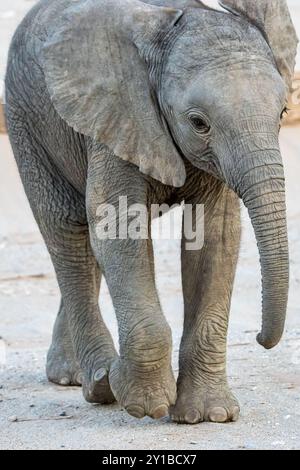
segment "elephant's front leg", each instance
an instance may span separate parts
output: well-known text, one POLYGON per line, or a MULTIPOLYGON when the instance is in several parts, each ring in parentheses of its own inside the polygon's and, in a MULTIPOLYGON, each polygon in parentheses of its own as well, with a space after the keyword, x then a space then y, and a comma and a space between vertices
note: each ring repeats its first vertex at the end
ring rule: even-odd
MULTIPOLYGON (((208 191, 206 196, 199 197, 199 202, 204 203, 205 218, 204 231, 204 247, 198 251, 190 251, 186 249, 186 240, 183 238, 182 255, 182 271, 185 314, 184 321, 184 331, 180 351, 180 365, 177 389, 177 401, 171 412, 172 419, 178 422, 193 424, 202 421, 224 422, 237 420, 239 413, 239 405, 229 388, 226 375, 226 345, 229 314, 233 284, 240 242, 240 212, 239 201, 232 191, 217 185, 215 190, 208 191)), ((194 213, 193 222, 194 226, 196 218, 194 213)))
POLYGON ((106 279, 117 317, 119 330, 120 356, 110 368, 109 381, 114 394, 119 403, 133 416, 141 418, 147 415, 153 418, 159 418, 168 414, 169 406, 175 403, 176 393, 176 385, 171 366, 171 351, 172 345, 170 328, 163 315, 155 285, 154 272, 154 263, 150 233, 148 240, 146 234, 149 225, 147 203, 148 193, 147 184, 137 169, 118 159, 107 167, 100 158, 90 162, 89 168, 87 204, 91 238, 93 250, 106 279), (119 210, 120 197, 124 205, 126 195, 128 208, 137 203, 145 209, 145 231, 141 239, 133 239, 131 234, 126 235, 127 230, 133 219, 129 214, 126 222, 126 211, 119 210), (99 206, 106 214, 110 212, 113 217, 106 220, 111 231, 106 240, 104 234, 99 232, 99 206), (113 240, 115 224, 113 220, 114 213, 116 217, 117 238, 113 240), (111 204, 107 213, 104 207, 99 204, 111 204), (119 229, 122 225, 123 239, 120 239, 119 229), (110 172, 106 176, 106 170, 109 166, 110 172))

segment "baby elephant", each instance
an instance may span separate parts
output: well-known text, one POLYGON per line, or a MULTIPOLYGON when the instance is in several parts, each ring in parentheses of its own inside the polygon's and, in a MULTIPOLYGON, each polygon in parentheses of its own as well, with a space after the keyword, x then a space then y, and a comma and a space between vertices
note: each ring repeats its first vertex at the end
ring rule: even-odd
MULTIPOLYGON (((203 421, 223 422, 237 420, 240 406, 228 386, 226 375, 226 340, 231 297, 240 240, 239 197, 247 207, 256 235, 262 267, 263 325, 257 341, 266 348, 273 348, 283 334, 288 294, 289 276, 284 174, 278 139, 281 118, 285 110, 294 67, 297 40, 285 0, 222 0, 223 9, 215 10, 195 0, 42 0, 30 12, 16 31, 10 49, 6 80, 6 118, 11 143, 28 199, 52 259, 61 292, 61 302, 46 365, 49 381, 64 385, 82 384, 85 400, 96 403, 110 403, 116 400, 133 416, 159 418, 169 413, 175 422, 194 424, 203 421), (182 276, 184 303, 184 328, 180 351, 179 377, 176 385, 171 365, 171 331, 162 313, 155 283, 151 237, 99 237, 99 207, 119 208, 120 197, 126 197, 128 206, 186 202, 193 207, 192 222, 197 225, 197 204, 205 204, 204 246, 199 250, 189 250, 184 235, 182 246, 182 276), (109 332, 102 319, 97 302, 102 273, 107 281, 119 325, 120 351, 118 356, 109 332)), ((124 227, 124 213, 117 211, 116 227, 124 227)), ((133 219, 128 215, 125 230, 133 219)))

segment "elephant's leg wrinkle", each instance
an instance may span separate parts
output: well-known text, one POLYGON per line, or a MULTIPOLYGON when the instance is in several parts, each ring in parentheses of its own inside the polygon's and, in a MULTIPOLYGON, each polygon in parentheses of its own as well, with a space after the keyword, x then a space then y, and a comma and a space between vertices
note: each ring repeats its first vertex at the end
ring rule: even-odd
POLYGON ((62 299, 61 301, 58 314, 54 326, 52 338, 52 342, 47 355, 47 362, 46 369, 48 380, 54 383, 65 386, 70 385, 81 385, 83 378, 82 372, 79 364, 76 358, 66 311, 62 299))
POLYGON ((172 419, 178 422, 193 424, 202 421, 224 422, 237 420, 239 413, 239 405, 229 388, 226 375, 226 352, 227 332, 231 297, 240 242, 240 210, 238 198, 233 192, 224 187, 220 186, 219 190, 200 195, 198 202, 204 204, 205 220, 204 247, 198 251, 185 251, 185 239, 182 246, 182 271, 184 302, 184 330, 180 348, 179 371, 177 386, 177 401, 171 412, 172 419))
MULTIPOLYGON (((63 305, 68 321, 57 320, 54 333, 54 341, 60 339, 57 331, 58 326, 64 327, 68 324, 75 355, 75 359, 83 373, 80 381, 83 381, 83 391, 85 398, 89 401, 102 403, 115 401, 113 395, 108 384, 108 371, 111 363, 116 356, 112 338, 103 321, 99 310, 98 299, 100 284, 100 271, 91 249, 87 224, 84 200, 68 182, 61 178, 59 174, 44 167, 43 160, 37 152, 38 145, 34 146, 26 141, 26 136, 22 136, 24 152, 22 158, 18 159, 20 172, 30 204, 52 259, 61 292, 63 305), (105 370, 105 374, 99 382, 99 370, 105 370)), ((53 361, 53 344, 49 354, 49 359, 53 361)), ((60 338, 65 337, 66 333, 61 331, 60 338)))
POLYGON ((113 364, 110 370, 109 379, 112 390, 117 400, 132 415, 140 418, 146 415, 158 418, 168 413, 169 405, 175 402, 176 386, 171 366, 171 330, 162 313, 154 278, 154 263, 152 241, 148 239, 102 239, 97 236, 96 215, 98 205, 108 201, 116 207, 116 213, 118 218, 119 197, 126 195, 128 206, 137 203, 147 206, 148 190, 146 181, 137 169, 116 158, 114 162, 115 171, 110 167, 109 177, 105 175, 105 164, 101 173, 97 167, 101 159, 100 155, 94 163, 90 162, 88 178, 87 197, 87 211, 89 220, 92 248, 105 277, 111 295, 117 317, 119 330, 120 356, 113 364))

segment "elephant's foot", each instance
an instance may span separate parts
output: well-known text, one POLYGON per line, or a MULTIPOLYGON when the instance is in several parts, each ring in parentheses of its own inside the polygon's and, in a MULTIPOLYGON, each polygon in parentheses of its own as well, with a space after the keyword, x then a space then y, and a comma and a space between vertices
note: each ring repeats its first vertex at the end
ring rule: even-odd
POLYGON ((97 366, 83 374, 83 395, 86 401, 90 403, 110 404, 116 401, 115 397, 111 389, 108 378, 112 362, 115 360, 116 356, 107 358, 105 361, 98 361, 97 366))
POLYGON ((120 359, 114 362, 110 371, 109 378, 112 390, 119 404, 124 407, 129 414, 137 418, 142 418, 147 415, 154 419, 158 419, 168 415, 170 405, 174 404, 176 399, 176 385, 172 370, 169 364, 162 366, 153 364, 152 368, 144 371, 142 366, 120 359))
POLYGON ((66 386, 74 385, 78 386, 82 385, 83 376, 79 365, 75 359, 74 354, 72 349, 63 344, 52 343, 47 356, 47 361, 46 370, 47 376, 49 381, 59 385, 66 386))
POLYGON ((182 382, 178 388, 178 397, 175 405, 171 408, 170 413, 172 420, 178 423, 189 424, 196 424, 200 422, 207 421, 218 423, 223 423, 238 420, 240 408, 237 400, 226 383, 216 385, 203 383, 201 386, 192 384, 188 380, 182 382))

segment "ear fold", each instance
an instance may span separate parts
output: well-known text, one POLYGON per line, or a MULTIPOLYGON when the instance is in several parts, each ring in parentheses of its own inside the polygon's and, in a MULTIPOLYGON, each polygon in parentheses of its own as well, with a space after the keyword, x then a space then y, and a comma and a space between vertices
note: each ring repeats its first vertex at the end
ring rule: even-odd
POLYGON ((48 37, 43 50, 43 65, 48 89, 55 108, 62 118, 77 131, 91 137, 108 146, 117 156, 138 166, 142 172, 166 184, 178 187, 183 185, 185 180, 185 167, 163 123, 157 103, 149 82, 147 66, 141 57, 161 31, 170 29, 183 13, 179 10, 156 7, 134 0, 83 0, 75 3, 63 12, 53 26, 53 33, 48 37))
POLYGON ((230 11, 246 16, 250 21, 254 23, 264 31, 267 39, 272 50, 279 70, 285 82, 288 89, 291 89, 292 81, 295 65, 295 60, 297 52, 298 39, 290 15, 286 0, 261 0, 257 1, 251 0, 219 0, 221 6, 230 11))

